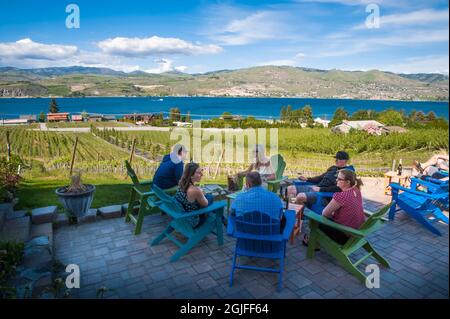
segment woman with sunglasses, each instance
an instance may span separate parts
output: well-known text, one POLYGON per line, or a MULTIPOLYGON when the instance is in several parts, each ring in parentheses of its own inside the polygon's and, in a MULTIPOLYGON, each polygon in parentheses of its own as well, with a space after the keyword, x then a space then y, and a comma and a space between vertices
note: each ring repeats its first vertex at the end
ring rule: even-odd
MULTIPOLYGON (((362 197, 360 189, 362 185, 361 180, 357 178, 355 172, 347 169, 343 169, 339 171, 337 178, 337 185, 342 191, 334 193, 331 201, 324 209, 322 213, 323 216, 331 219, 336 223, 356 229, 359 229, 365 220, 362 197)), ((344 244, 349 238, 346 234, 331 227, 320 224, 319 228, 333 240, 340 244, 344 244)), ((309 238, 305 235, 303 242, 306 246, 309 238)))
MULTIPOLYGON (((203 175, 203 169, 196 163, 191 162, 191 163, 186 164, 183 174, 179 182, 179 187, 177 192, 174 197, 180 204, 183 208, 185 212, 190 212, 195 211, 207 206, 213 202, 212 196, 205 196, 201 188, 197 186, 203 175)), ((190 217, 189 222, 194 228, 203 224, 206 219, 205 215, 190 217)))

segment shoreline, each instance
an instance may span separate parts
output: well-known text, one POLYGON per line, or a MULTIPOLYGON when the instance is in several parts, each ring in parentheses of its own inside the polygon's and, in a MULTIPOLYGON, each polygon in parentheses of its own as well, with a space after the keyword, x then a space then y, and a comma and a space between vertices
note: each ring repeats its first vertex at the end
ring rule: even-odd
POLYGON ((393 99, 389 100, 383 99, 372 99, 350 98, 322 97, 290 97, 268 96, 211 96, 207 95, 199 96, 185 96, 181 95, 179 96, 95 96, 73 97, 56 96, 22 97, 0 97, 0 99, 53 99, 51 98, 60 99, 69 99, 112 98, 143 98, 141 99, 154 98, 162 99, 169 98, 214 98, 245 99, 283 99, 318 100, 331 100, 354 101, 370 101, 393 102, 403 102, 438 103, 450 103, 450 99, 448 100, 409 100, 393 99))

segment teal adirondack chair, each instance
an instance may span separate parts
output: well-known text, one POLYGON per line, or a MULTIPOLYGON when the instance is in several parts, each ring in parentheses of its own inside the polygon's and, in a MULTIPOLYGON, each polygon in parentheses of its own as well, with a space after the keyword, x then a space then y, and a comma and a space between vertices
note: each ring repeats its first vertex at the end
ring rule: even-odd
POLYGON ((364 224, 358 229, 354 229, 337 223, 306 208, 304 213, 309 219, 310 232, 309 243, 307 253, 307 258, 313 258, 315 250, 317 244, 320 244, 320 248, 325 250, 336 259, 346 270, 365 284, 366 277, 364 273, 357 268, 360 264, 368 258, 373 257, 384 267, 389 268, 390 266, 387 260, 380 255, 368 242, 368 235, 381 228, 386 220, 383 216, 387 213, 390 207, 394 203, 390 203, 375 213, 365 212, 368 217, 364 224), (318 228, 319 224, 326 225, 346 233, 350 236, 346 243, 343 245, 338 244, 318 228), (350 258, 351 255, 362 248, 368 253, 354 263, 350 258))
MULTIPOLYGON (((140 182, 135 172, 132 168, 129 162, 125 159, 125 164, 127 172, 133 183, 131 187, 130 195, 128 205, 128 207, 125 218, 125 222, 132 222, 136 225, 134 233, 135 235, 139 235, 141 233, 143 221, 145 217, 149 215, 160 211, 156 204, 157 198, 151 190, 152 182, 151 180, 141 181, 140 182), (140 208, 136 216, 133 215, 133 210, 136 208, 140 208)), ((176 192, 176 187, 165 191, 171 193, 176 192)))
POLYGON ((172 220, 162 233, 149 243, 153 246, 159 244, 165 237, 181 248, 169 259, 173 262, 177 260, 184 255, 199 243, 204 238, 211 233, 215 233, 219 245, 223 245, 223 239, 222 218, 226 204, 226 201, 215 202, 209 206, 193 212, 186 213, 173 197, 167 194, 155 185, 152 188, 159 200, 158 207, 164 212, 172 218, 172 220), (207 214, 207 220, 200 226, 193 228, 188 219, 191 217, 200 215, 207 214), (185 243, 180 242, 172 233, 176 230, 188 239, 185 243))

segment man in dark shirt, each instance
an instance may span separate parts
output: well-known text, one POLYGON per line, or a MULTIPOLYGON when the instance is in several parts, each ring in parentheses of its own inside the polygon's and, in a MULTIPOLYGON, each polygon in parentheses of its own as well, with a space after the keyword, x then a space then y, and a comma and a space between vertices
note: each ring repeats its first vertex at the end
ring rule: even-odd
POLYGON ((332 193, 341 191, 337 184, 336 178, 337 180, 338 171, 348 167, 349 155, 345 151, 340 151, 335 154, 336 164, 328 168, 326 172, 321 175, 315 177, 307 178, 303 176, 299 176, 299 180, 312 183, 317 185, 293 185, 288 187, 288 193, 289 197, 296 197, 296 203, 299 204, 305 203, 309 206, 315 203, 317 198, 316 193, 319 192, 332 192, 332 193))
POLYGON ((164 156, 153 178, 153 183, 157 186, 162 189, 168 189, 177 186, 180 179, 183 174, 184 168, 184 164, 183 162, 186 157, 187 151, 186 147, 180 144, 176 144, 173 149, 171 153, 164 156))

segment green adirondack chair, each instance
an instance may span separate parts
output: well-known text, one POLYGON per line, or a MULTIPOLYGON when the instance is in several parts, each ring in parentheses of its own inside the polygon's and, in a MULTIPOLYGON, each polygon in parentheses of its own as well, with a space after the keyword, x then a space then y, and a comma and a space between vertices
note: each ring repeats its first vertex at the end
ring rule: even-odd
MULTIPOLYGON (((125 159, 125 164, 127 172, 133 183, 131 187, 130 196, 128 204, 128 207, 125 218, 125 222, 132 222, 136 225, 134 234, 137 235, 141 233, 142 226, 144 217, 149 215, 160 211, 156 204, 157 198, 151 190, 152 180, 140 181, 131 166, 129 162, 125 159), (137 206, 139 209, 137 216, 132 215, 133 211, 137 206)), ((176 188, 171 189, 165 191, 169 192, 176 192, 176 188)))
POLYGON ((279 191, 280 186, 280 182, 281 182, 286 179, 287 179, 287 176, 283 176, 286 165, 286 163, 280 153, 271 157, 271 161, 272 165, 276 164, 276 168, 275 173, 276 177, 275 180, 268 180, 267 182, 269 191, 276 193, 279 191))
MULTIPOLYGON (((275 155, 273 155, 270 160, 271 163, 274 168, 276 163, 275 176, 276 176, 274 180, 271 180, 267 181, 269 191, 276 193, 279 191, 280 183, 288 177, 284 176, 283 175, 286 166, 286 162, 285 162, 283 157, 279 154, 275 155)), ((238 185, 239 189, 242 189, 244 182, 244 176, 241 176, 238 181, 238 185)))
POLYGON ((325 217, 305 208, 304 215, 309 218, 310 233, 307 254, 307 258, 313 258, 315 250, 317 244, 320 244, 320 248, 325 250, 331 255, 349 272, 365 284, 366 278, 364 272, 360 271, 357 267, 368 258, 372 257, 378 261, 384 267, 389 268, 390 266, 387 260, 380 255, 370 244, 367 238, 369 234, 381 228, 387 219, 383 217, 388 211, 392 202, 375 213, 365 212, 368 217, 364 224, 359 229, 355 229, 338 224, 325 217), (318 228, 319 224, 327 225, 337 230, 347 233, 350 237, 344 245, 340 245, 330 238, 318 228), (350 258, 351 255, 361 248, 368 252, 368 253, 354 263, 350 258))
POLYGON ((201 240, 211 233, 215 234, 219 245, 223 245, 223 234, 222 217, 226 203, 225 201, 215 202, 209 206, 196 211, 187 213, 183 211, 174 198, 169 195, 153 184, 153 191, 160 201, 158 202, 159 208, 172 218, 169 224, 159 236, 148 243, 152 246, 159 244, 165 237, 181 248, 171 257, 170 262, 176 261, 197 245, 201 240), (189 218, 195 216, 202 214, 207 214, 207 219, 203 224, 195 228, 189 223, 189 218), (174 230, 188 239, 185 243, 180 242, 173 234, 174 230))

